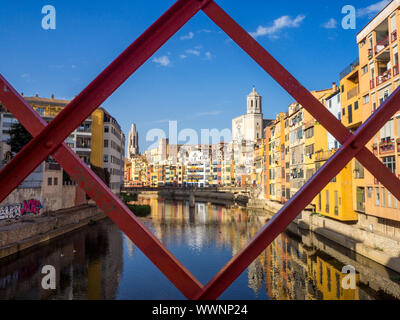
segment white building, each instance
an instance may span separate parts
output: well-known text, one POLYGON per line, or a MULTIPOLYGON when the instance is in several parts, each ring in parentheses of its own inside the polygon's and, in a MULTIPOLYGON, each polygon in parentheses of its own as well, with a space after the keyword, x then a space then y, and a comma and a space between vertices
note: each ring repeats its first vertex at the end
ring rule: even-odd
MULTIPOLYGON (((339 120, 341 120, 341 98, 340 91, 334 92, 331 96, 326 99, 326 106, 329 111, 339 120)), ((333 150, 339 148, 340 144, 328 131, 327 137, 328 141, 328 150, 333 150)))
POLYGON ((232 137, 233 141, 237 142, 248 141, 255 142, 258 140, 263 138, 263 125, 262 102, 262 98, 256 91, 254 87, 253 90, 248 96, 247 99, 247 113, 243 115, 232 120, 232 137))
POLYGON ((110 187, 113 193, 119 194, 124 182, 124 166, 125 144, 125 136, 121 129, 121 128, 116 119, 103 109, 104 115, 104 130, 103 137, 104 141, 103 156, 103 168, 107 169, 110 174, 110 187))

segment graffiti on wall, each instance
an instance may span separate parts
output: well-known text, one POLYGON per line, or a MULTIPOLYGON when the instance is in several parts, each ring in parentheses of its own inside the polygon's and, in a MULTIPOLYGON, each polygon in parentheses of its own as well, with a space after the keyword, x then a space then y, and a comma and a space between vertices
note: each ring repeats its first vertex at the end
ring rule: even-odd
POLYGON ((9 219, 14 219, 22 216, 31 214, 38 215, 43 207, 39 200, 32 199, 30 200, 25 200, 20 204, 7 205, 0 208, 0 220, 9 219))

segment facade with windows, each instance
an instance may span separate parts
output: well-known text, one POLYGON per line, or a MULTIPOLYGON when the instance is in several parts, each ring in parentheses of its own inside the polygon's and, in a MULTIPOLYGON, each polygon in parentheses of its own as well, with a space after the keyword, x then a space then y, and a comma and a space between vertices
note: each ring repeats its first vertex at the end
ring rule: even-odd
POLYGON ((93 165, 100 168, 106 169, 109 175, 110 188, 114 193, 119 194, 124 182, 125 150, 125 136, 121 129, 121 128, 116 119, 109 114, 105 109, 99 108, 92 114, 93 120, 93 137, 92 152, 90 160, 93 165))
MULTIPOLYGON (((360 76, 360 95, 362 103, 362 122, 366 121, 400 85, 399 63, 400 27, 400 0, 393 0, 382 11, 363 28, 357 36, 360 66, 363 71, 360 76)), ((365 170, 365 212, 367 216, 373 216, 377 218, 378 224, 374 224, 383 230, 391 227, 395 221, 400 222, 400 210, 398 200, 373 176, 365 170)), ((396 176, 400 177, 400 111, 379 131, 375 137, 367 146, 396 176)))

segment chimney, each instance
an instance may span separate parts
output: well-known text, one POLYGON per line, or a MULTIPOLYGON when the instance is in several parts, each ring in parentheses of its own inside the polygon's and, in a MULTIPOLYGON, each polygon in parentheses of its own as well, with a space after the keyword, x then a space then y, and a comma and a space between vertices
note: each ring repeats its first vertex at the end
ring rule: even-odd
POLYGON ((338 88, 335 81, 334 83, 333 81, 332 88, 335 92, 336 90, 337 92, 338 88))
POLYGON ((24 93, 22 91, 21 94, 22 98, 24 95, 24 93))

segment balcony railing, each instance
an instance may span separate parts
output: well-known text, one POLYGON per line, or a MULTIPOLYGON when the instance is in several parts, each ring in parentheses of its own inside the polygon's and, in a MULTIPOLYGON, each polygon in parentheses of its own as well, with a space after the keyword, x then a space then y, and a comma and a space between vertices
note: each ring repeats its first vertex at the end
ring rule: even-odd
POLYGON ((357 86, 352 89, 348 91, 347 95, 347 99, 349 100, 354 97, 358 95, 359 93, 359 86, 357 86))
POLYGON ((399 76, 399 65, 397 65, 393 67, 393 77, 397 76, 398 74, 399 76))
POLYGON ((391 69, 387 70, 381 74, 382 75, 377 76, 376 81, 376 85, 378 86, 384 83, 390 79, 391 79, 391 70, 389 70, 391 69))
POLYGON ((375 54, 379 54, 382 51, 387 47, 388 47, 389 43, 389 36, 386 37, 378 43, 375 47, 375 54))
POLYGON ((395 146, 394 139, 392 139, 388 138, 391 140, 386 140, 380 143, 380 154, 382 154, 392 152, 395 150, 395 146))
POLYGON ((324 151, 315 153, 315 160, 318 161, 324 161, 329 159, 335 152, 335 150, 331 150, 329 151, 324 151))
POLYGON ((391 35, 391 42, 393 42, 397 40, 397 30, 394 30, 391 35))

